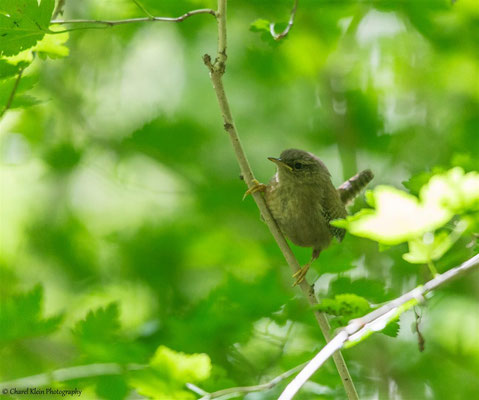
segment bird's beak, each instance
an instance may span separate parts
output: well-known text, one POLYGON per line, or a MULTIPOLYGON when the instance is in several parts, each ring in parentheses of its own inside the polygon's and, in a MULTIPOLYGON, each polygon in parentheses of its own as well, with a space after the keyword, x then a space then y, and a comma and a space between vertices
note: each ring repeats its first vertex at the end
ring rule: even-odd
POLYGON ((268 157, 268 161, 269 160, 273 162, 280 167, 284 167, 291 171, 292 171, 293 168, 281 160, 280 158, 268 157))

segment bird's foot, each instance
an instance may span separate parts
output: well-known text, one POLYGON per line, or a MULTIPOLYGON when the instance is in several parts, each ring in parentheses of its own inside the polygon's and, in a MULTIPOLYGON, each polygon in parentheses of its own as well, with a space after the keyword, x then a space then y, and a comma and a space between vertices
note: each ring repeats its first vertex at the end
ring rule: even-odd
POLYGON ((266 189, 266 185, 261 183, 255 179, 253 179, 253 186, 252 186, 247 190, 243 196, 243 200, 249 195, 254 193, 257 192, 264 192, 266 189))
POLYGON ((292 286, 294 287, 301 283, 304 279, 310 267, 310 264, 312 263, 308 263, 303 267, 301 268, 292 275, 293 278, 297 278, 296 279, 292 286))

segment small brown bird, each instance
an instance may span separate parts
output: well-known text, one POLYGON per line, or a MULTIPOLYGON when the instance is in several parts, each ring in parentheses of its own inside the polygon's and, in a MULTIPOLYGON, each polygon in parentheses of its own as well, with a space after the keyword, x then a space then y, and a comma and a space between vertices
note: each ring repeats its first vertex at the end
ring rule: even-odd
POLYGON ((264 191, 266 203, 283 234, 298 246, 313 248, 312 258, 306 265, 293 275, 296 279, 294 286, 300 283, 304 278, 312 262, 317 259, 321 251, 328 247, 334 236, 340 241, 344 238, 345 230, 333 226, 328 223, 336 218, 344 218, 347 214, 345 205, 356 196, 363 187, 372 180, 374 174, 369 170, 365 170, 346 181, 337 189, 333 186, 330 173, 322 161, 311 153, 295 149, 289 149, 282 152, 279 158, 267 158, 277 165, 277 172, 270 181, 268 185, 258 183, 247 191, 245 195, 258 191, 264 191))

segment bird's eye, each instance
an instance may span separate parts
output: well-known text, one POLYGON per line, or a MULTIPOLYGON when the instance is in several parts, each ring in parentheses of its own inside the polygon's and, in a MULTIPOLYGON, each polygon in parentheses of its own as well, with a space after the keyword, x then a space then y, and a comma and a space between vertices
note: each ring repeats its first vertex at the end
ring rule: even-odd
POLYGON ((297 161, 294 165, 294 168, 298 170, 303 168, 303 164, 298 162, 297 161))

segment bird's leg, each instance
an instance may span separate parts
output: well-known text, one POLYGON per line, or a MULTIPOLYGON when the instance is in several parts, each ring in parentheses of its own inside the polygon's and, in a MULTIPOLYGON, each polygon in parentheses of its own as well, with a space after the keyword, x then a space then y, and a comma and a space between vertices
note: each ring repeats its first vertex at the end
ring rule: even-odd
POLYGON ((294 287, 295 286, 301 283, 304 279, 312 263, 319 257, 320 251, 319 249, 313 249, 312 257, 310 261, 292 275, 292 277, 296 279, 292 286, 294 287))
POLYGON ((253 185, 247 190, 243 196, 243 201, 247 196, 256 192, 264 192, 266 189, 266 185, 261 183, 255 179, 253 179, 253 185))

